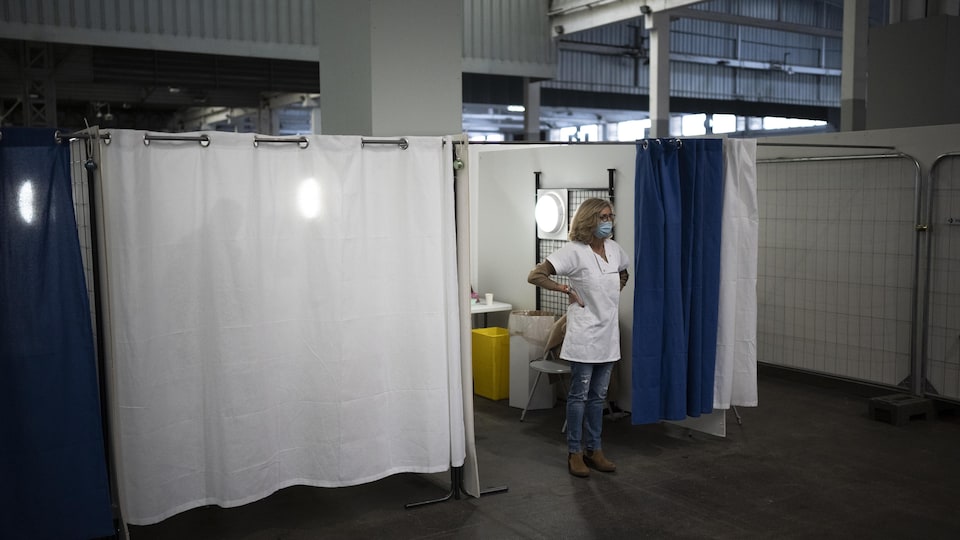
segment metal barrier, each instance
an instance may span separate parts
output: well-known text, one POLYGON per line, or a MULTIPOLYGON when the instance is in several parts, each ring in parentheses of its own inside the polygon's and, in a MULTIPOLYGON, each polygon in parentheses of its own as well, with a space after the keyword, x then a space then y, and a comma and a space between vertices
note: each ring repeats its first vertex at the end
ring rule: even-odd
POLYGON ((894 151, 861 155, 785 158, 758 160, 758 196, 761 223, 758 274, 758 360, 763 362, 891 387, 907 387, 915 395, 922 393, 920 356, 917 352, 920 252, 920 237, 926 228, 921 222, 921 170, 916 158, 894 151), (777 174, 763 175, 761 166, 778 168, 777 174), (899 167, 890 166, 891 159, 900 163, 899 167))
POLYGON ((960 158, 960 152, 951 152, 939 155, 931 166, 926 196, 927 222, 929 226, 926 247, 926 274, 924 282, 921 353, 925 394, 960 402, 960 158), (946 174, 941 175, 941 169, 946 169, 946 174))

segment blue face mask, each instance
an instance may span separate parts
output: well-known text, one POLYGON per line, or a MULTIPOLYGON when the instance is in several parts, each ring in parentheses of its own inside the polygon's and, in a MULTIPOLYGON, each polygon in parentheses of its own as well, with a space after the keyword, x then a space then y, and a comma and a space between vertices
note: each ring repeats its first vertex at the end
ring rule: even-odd
POLYGON ((597 227, 594 233, 597 238, 607 238, 612 235, 613 223, 611 222, 600 222, 597 227))

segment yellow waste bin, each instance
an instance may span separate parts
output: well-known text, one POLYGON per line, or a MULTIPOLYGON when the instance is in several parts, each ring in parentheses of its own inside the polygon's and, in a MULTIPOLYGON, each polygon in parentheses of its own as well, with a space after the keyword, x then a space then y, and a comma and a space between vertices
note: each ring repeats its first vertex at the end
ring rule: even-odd
POLYGON ((494 327, 473 329, 472 342, 474 393, 492 400, 501 400, 509 397, 509 360, 510 356, 509 341, 509 332, 506 328, 494 327))

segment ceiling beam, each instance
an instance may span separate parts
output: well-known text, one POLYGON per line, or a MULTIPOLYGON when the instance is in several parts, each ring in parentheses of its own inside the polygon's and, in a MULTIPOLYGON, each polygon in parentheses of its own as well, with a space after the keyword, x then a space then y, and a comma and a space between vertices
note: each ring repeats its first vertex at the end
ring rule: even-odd
POLYGON ((675 61, 711 65, 722 65, 726 67, 765 71, 778 71, 793 74, 797 73, 802 74, 838 77, 842 75, 842 70, 789 64, 784 62, 772 61, 767 62, 732 59, 672 53, 670 57, 671 61, 675 61))
POLYGON ((698 3, 702 0, 558 0, 553 3, 548 13, 550 20, 552 37, 556 37, 663 11, 669 11, 670 18, 687 18, 720 22, 737 25, 750 26, 831 38, 842 38, 842 30, 836 30, 775 20, 750 17, 712 11, 693 9, 687 6, 698 3))
POLYGON ((701 2, 703 0, 555 0, 548 11, 551 27, 551 35, 555 37, 638 17, 655 12, 670 10, 701 2))
POLYGON ((670 17, 698 19, 744 26, 749 26, 830 38, 842 38, 842 30, 836 30, 775 20, 743 16, 726 13, 685 8, 670 11, 670 17))

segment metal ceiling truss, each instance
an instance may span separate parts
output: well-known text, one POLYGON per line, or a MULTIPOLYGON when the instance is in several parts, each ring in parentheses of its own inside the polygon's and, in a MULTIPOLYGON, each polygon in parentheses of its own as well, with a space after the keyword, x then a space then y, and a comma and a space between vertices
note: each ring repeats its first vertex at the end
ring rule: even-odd
POLYGON ((54 75, 54 58, 52 45, 44 43, 26 42, 21 42, 20 49, 20 64, 22 72, 23 92, 21 99, 24 125, 28 127, 55 127, 57 122, 56 95, 56 85, 54 75))
POLYGON ((701 2, 703 0, 551 0, 548 13, 551 23, 551 32, 554 37, 577 32, 657 12, 679 8, 684 6, 701 2))

